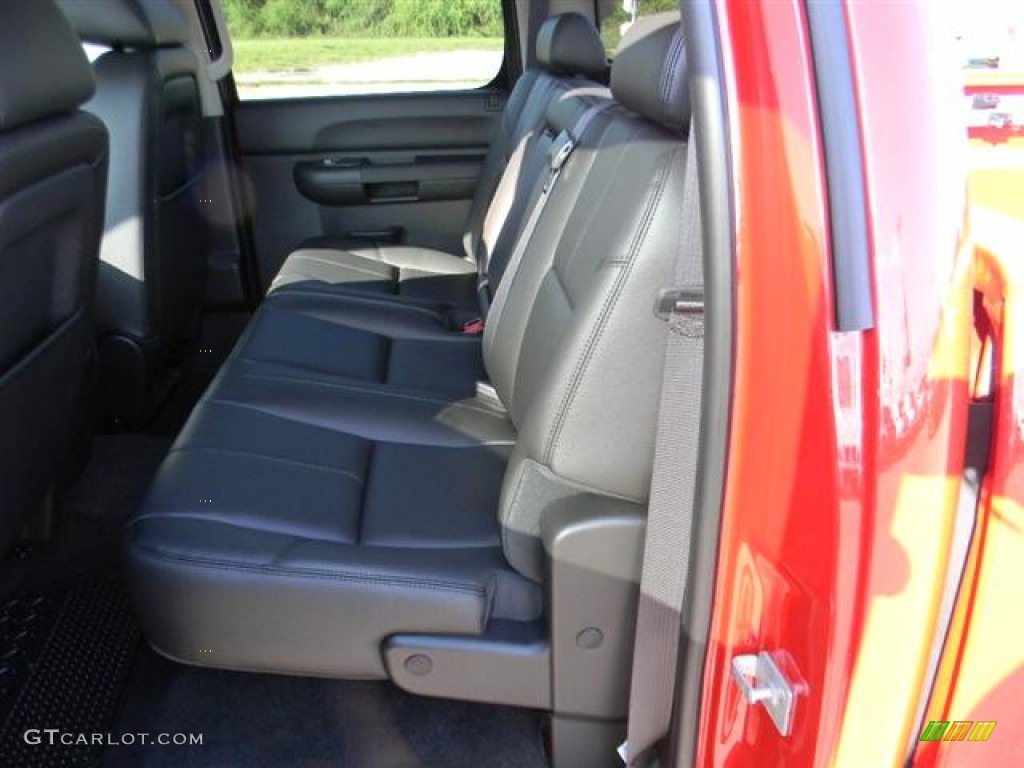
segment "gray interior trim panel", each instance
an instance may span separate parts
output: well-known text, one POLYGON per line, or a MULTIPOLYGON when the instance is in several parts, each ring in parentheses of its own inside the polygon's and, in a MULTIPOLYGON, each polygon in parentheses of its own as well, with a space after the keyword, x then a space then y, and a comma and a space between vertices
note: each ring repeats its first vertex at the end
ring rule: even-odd
POLYGON ((246 155, 307 153, 316 151, 487 147, 501 113, 494 109, 496 95, 504 104, 505 92, 494 88, 453 93, 383 94, 283 101, 241 101, 236 108, 240 152, 246 155))

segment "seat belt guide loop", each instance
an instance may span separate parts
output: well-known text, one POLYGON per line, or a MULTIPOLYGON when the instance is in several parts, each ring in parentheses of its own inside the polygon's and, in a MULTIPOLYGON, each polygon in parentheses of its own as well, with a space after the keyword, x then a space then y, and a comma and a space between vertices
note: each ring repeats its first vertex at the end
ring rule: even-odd
POLYGON ((704 292, 702 287, 691 286, 677 288, 665 289, 659 292, 655 304, 654 313, 660 319, 667 320, 672 315, 702 315, 704 311, 704 292))

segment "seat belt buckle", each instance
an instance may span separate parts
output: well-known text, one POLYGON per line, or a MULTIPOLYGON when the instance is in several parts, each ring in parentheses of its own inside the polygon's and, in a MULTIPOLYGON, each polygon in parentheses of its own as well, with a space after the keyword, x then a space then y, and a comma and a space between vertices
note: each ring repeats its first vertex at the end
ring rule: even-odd
POLYGON ((550 168, 552 172, 556 172, 560 171, 562 167, 575 148, 575 142, 571 134, 567 131, 563 131, 556 139, 556 147, 553 147, 550 159, 550 168))
POLYGON ((654 310, 655 317, 666 321, 673 315, 704 315, 704 292, 702 287, 690 286, 686 287, 664 289, 660 291, 656 300, 654 310))
POLYGON ((479 280, 477 286, 477 294, 478 304, 481 311, 481 318, 485 317, 490 310, 491 300, 491 295, 489 285, 489 278, 484 274, 479 280))
POLYGON ((568 130, 563 130, 556 138, 549 155, 549 171, 542 190, 544 195, 548 195, 564 164, 575 148, 574 140, 568 130))
POLYGON ((485 328, 485 321, 481 318, 477 318, 463 324, 461 331, 464 334, 482 334, 485 328))

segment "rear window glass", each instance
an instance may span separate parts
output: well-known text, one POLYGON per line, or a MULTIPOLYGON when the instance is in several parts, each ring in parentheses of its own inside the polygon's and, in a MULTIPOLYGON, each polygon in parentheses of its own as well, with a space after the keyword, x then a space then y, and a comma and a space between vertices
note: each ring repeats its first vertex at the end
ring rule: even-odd
POLYGON ((504 58, 504 27, 502 0, 224 0, 224 9, 234 52, 233 73, 241 99, 289 98, 424 91, 446 91, 477 88, 489 84, 500 71, 504 58))
POLYGON ((636 19, 668 11, 679 11, 679 0, 598 0, 598 14, 602 39, 609 58, 614 58, 622 37, 636 19))

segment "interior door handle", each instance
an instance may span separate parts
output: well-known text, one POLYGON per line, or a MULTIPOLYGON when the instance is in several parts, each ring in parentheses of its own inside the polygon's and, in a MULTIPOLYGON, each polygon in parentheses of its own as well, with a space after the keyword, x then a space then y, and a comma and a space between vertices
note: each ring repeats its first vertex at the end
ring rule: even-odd
POLYGON ((307 199, 323 205, 359 205, 367 202, 362 176, 361 163, 344 163, 333 160, 329 161, 301 162, 294 165, 293 178, 297 188, 307 199))

